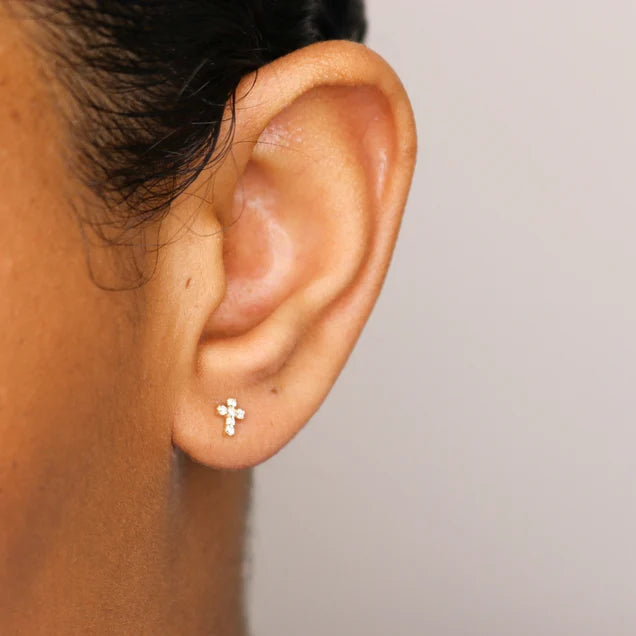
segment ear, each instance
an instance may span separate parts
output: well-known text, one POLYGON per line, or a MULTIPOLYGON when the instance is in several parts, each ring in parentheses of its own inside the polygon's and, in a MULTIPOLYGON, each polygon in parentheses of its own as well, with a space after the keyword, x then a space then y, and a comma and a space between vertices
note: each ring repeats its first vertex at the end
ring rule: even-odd
POLYGON ((238 90, 234 135, 230 153, 208 173, 202 175, 177 201, 163 229, 165 237, 184 227, 185 233, 161 257, 154 286, 157 310, 171 327, 164 333, 167 350, 173 348, 173 443, 196 460, 212 467, 234 469, 254 466, 278 451, 297 433, 319 407, 343 367, 377 299, 392 254, 412 175, 415 153, 415 126, 409 102, 401 83, 386 62, 362 45, 341 41, 315 44, 271 63, 243 81, 238 90), (230 398, 236 399, 245 416, 226 427, 226 417, 234 412, 230 398))

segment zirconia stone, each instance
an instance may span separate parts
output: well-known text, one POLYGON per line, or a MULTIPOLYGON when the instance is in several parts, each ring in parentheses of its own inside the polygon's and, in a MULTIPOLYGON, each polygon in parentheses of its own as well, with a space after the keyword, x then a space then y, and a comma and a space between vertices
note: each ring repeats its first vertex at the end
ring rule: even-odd
POLYGON ((236 420, 243 420, 246 414, 244 410, 237 407, 237 400, 234 398, 228 398, 225 405, 218 405, 216 410, 219 415, 225 417, 225 433, 229 436, 235 436, 235 428, 236 420))

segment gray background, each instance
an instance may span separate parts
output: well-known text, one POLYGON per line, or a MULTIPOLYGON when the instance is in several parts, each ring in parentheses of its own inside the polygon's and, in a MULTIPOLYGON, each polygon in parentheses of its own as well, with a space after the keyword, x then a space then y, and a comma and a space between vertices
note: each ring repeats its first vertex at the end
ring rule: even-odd
POLYGON ((421 150, 412 193, 393 266, 380 302, 351 360, 322 410, 292 445, 257 471, 250 608, 254 633, 259 636, 484 635, 636 635, 636 343, 635 256, 636 216, 636 2, 565 0, 450 2, 446 0, 369 0, 370 44, 394 65, 411 94, 419 125, 421 150))

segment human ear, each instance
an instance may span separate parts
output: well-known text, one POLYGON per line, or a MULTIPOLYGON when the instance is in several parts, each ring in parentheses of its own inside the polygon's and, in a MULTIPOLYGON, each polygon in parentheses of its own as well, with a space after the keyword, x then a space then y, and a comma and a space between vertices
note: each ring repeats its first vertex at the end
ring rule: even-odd
POLYGON ((167 348, 174 347, 172 442, 192 458, 211 467, 234 469, 254 466, 277 452, 297 433, 319 407, 343 367, 378 297, 393 251, 413 171, 416 143, 413 116, 405 91, 392 69, 377 55, 361 45, 341 40, 312 45, 283 57, 245 78, 238 89, 233 140, 230 150, 211 172, 202 174, 175 203, 165 230, 183 224, 186 236, 170 244, 151 286, 164 317, 176 334, 167 348), (226 433, 224 418, 216 410, 234 397, 246 416, 226 433))

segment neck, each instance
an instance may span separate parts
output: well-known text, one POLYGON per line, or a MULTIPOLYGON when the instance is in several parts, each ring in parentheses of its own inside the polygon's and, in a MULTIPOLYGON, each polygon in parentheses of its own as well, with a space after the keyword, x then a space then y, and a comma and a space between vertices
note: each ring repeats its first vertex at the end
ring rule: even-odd
POLYGON ((246 519, 251 481, 251 472, 216 472, 198 465, 176 452, 168 460, 140 467, 138 471, 112 471, 97 462, 80 466, 76 473, 58 481, 50 468, 35 476, 11 510, 22 510, 6 546, 0 546, 11 558, 0 571, 0 615, 3 621, 3 633, 88 633, 219 634, 241 636, 245 634, 242 574, 246 519))
POLYGON ((243 636, 245 632, 243 597, 243 564, 246 523, 251 483, 251 471, 235 472, 215 472, 196 464, 179 454, 175 473, 174 505, 172 535, 174 546, 174 562, 172 568, 173 589, 169 592, 175 606, 170 613, 180 615, 175 620, 175 633, 217 633, 232 636, 243 636))

